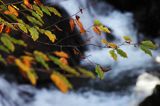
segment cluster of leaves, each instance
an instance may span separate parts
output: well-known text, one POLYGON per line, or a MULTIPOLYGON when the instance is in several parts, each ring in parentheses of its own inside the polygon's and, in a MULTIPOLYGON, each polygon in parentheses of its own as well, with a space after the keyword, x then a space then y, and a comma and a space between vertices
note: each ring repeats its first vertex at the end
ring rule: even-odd
MULTIPOLYGON (((0 51, 7 54, 7 56, 2 56, 4 55, 0 54, 0 62, 4 63, 5 65, 9 65, 11 64, 17 66, 24 77, 28 79, 31 83, 32 85, 36 85, 38 79, 37 70, 37 65, 41 65, 42 69, 44 69, 45 72, 50 74, 50 78, 54 83, 61 91, 65 93, 66 92, 70 89, 72 88, 72 84, 67 80, 67 75, 79 77, 83 76, 91 78, 95 78, 95 76, 92 72, 87 70, 80 67, 74 67, 74 68, 69 65, 68 60, 70 57, 68 54, 63 51, 54 51, 51 53, 44 53, 40 51, 35 50, 35 51, 32 52, 34 53, 26 52, 22 56, 16 57, 10 54, 16 51, 16 47, 17 45, 25 47, 27 47, 27 44, 22 40, 24 39, 17 39, 13 37, 11 32, 21 32, 25 35, 28 36, 34 40, 32 41, 38 41, 40 35, 44 35, 45 36, 53 43, 55 43, 56 39, 56 35, 51 31, 46 29, 43 27, 44 23, 43 17, 45 13, 45 15, 52 16, 52 14, 56 15, 58 17, 62 17, 61 13, 60 13, 53 7, 44 5, 39 1, 41 0, 34 0, 34 3, 32 4, 27 0, 23 0, 23 2, 17 5, 16 4, 9 4, 7 5, 0 0, 1 3, 3 3, 0 7, 0 51), (56 67, 60 67, 58 69, 54 67, 53 68, 53 63, 56 67)), ((104 44, 106 48, 110 48, 111 50, 109 52, 112 58, 117 61, 118 60, 117 55, 117 54, 124 58, 128 57, 126 52, 121 49, 120 46, 115 43, 111 42, 109 42, 105 39, 102 39, 102 43, 104 44)), ((80 20, 80 15, 79 17, 76 13, 75 18, 76 19, 70 18, 69 22, 71 29, 72 32, 77 24, 80 32, 82 34, 86 33, 86 30, 80 20)), ((99 21, 95 19, 93 27, 92 28, 95 33, 99 35, 103 33, 111 33, 111 31, 99 21)), ((144 52, 150 55, 152 55, 151 50, 155 49, 157 47, 150 41, 142 41, 139 46, 144 52)), ((104 79, 104 72, 109 71, 104 69, 100 65, 96 65, 95 71, 100 79, 104 79)), ((125 43, 128 44, 132 44, 132 39, 128 36, 124 36, 125 43)), ((82 10, 79 11, 82 13, 82 10)))

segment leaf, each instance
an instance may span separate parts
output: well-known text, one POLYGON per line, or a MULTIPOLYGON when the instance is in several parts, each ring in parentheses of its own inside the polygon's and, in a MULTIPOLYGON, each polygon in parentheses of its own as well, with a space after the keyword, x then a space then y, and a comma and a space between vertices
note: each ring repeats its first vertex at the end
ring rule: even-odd
POLYGON ((8 6, 8 10, 4 11, 4 14, 9 15, 13 15, 18 16, 19 15, 18 12, 13 6, 9 5, 8 6))
POLYGON ((26 73, 31 70, 31 67, 29 67, 23 63, 20 59, 15 59, 15 63, 19 68, 20 70, 26 73))
POLYGON ((36 50, 35 52, 34 50, 34 55, 37 55, 41 57, 46 61, 49 61, 49 59, 47 55, 41 52, 36 50))
POLYGON ((49 11, 60 17, 62 17, 62 15, 58 12, 60 11, 56 11, 58 10, 53 7, 47 7, 49 11))
POLYGON ((6 27, 5 29, 5 33, 9 34, 11 32, 11 28, 10 27, 6 27))
POLYGON ((108 43, 109 42, 105 39, 102 39, 101 41, 102 43, 107 45, 108 43))
POLYGON ((33 5, 33 10, 35 10, 37 14, 41 16, 42 17, 43 17, 43 13, 39 7, 37 5, 33 5))
POLYGON ((60 58, 61 63, 66 64, 64 65, 69 65, 68 60, 67 59, 62 57, 63 58, 60 58))
POLYGON ((116 49, 118 47, 117 44, 113 43, 107 43, 107 46, 110 48, 116 49))
POLYGON ((32 13, 32 17, 33 16, 39 20, 40 22, 44 24, 44 22, 41 17, 41 16, 36 13, 37 12, 31 11, 30 12, 32 13))
POLYGON ((127 52, 125 52, 121 49, 116 49, 117 52, 121 57, 126 58, 128 57, 126 53, 127 52))
POLYGON ((82 34, 86 32, 86 31, 83 26, 82 22, 80 21, 80 17, 78 16, 76 16, 76 22, 80 30, 81 35, 82 34))
POLYGON ((52 43, 54 43, 56 39, 56 35, 51 32, 52 31, 46 30, 44 33, 49 39, 52 43))
POLYGON ((38 77, 36 73, 35 74, 35 70, 34 72, 33 69, 29 71, 27 71, 27 76, 30 81, 32 85, 36 85, 38 77))
POLYGON ((142 45, 140 45, 140 49, 147 54, 151 56, 152 56, 152 54, 151 50, 150 50, 146 47, 142 45))
POLYGON ((128 43, 132 42, 132 39, 128 36, 123 36, 123 39, 128 43))
POLYGON ((111 34, 109 33, 111 33, 109 29, 106 27, 102 25, 97 27, 99 28, 99 30, 103 32, 111 34))
POLYGON ((73 31, 75 26, 75 23, 73 18, 70 18, 69 24, 70 24, 71 31, 73 31))
POLYGON ((27 33, 28 31, 25 25, 20 23, 17 24, 20 29, 24 32, 27 33))
POLYGON ((101 65, 96 65, 96 67, 95 72, 96 72, 98 76, 101 80, 104 79, 104 73, 100 66, 101 65))
POLYGON ((78 67, 78 70, 84 75, 91 78, 95 79, 96 78, 93 72, 90 71, 83 68, 78 67))
POLYGON ((69 55, 66 53, 62 51, 55 51, 54 54, 59 57, 68 58, 69 58, 69 55))
POLYGON ((115 50, 110 50, 109 52, 112 58, 116 61, 118 60, 117 55, 115 52, 115 50))
POLYGON ((27 67, 31 67, 32 61, 34 60, 33 57, 29 56, 21 56, 23 62, 27 67))
POLYGON ((104 25, 98 20, 94 20, 94 24, 95 26, 99 26, 104 25))
POLYGON ((72 86, 68 80, 66 80, 68 79, 64 77, 64 76, 57 72, 53 72, 50 77, 51 79, 60 90, 64 93, 68 92, 69 89, 73 87, 72 86))
POLYGON ((46 6, 40 5, 42 6, 40 6, 43 12, 50 16, 51 16, 51 14, 49 10, 46 6))
POLYGON ((40 52, 36 51, 34 52, 35 60, 48 70, 49 70, 49 65, 47 64, 43 54, 40 52))
POLYGON ((6 36, 2 36, 1 39, 2 43, 11 51, 13 52, 15 50, 15 46, 14 45, 6 36))
POLYGON ((37 31, 38 30, 33 27, 32 27, 30 28, 29 29, 30 35, 31 35, 33 40, 36 41, 39 37, 39 32, 37 31))
POLYGON ((43 26, 43 24, 39 21, 33 17, 29 16, 27 16, 28 21, 29 21, 33 24, 41 26, 43 26))
POLYGON ((30 0, 23 0, 24 4, 29 8, 32 9, 33 8, 29 1, 30 0))
POLYGON ((0 24, 0 33, 2 33, 4 27, 4 23, 2 24, 0 24))
POLYGON ((142 45, 149 49, 156 49, 157 48, 155 44, 154 45, 152 41, 142 41, 141 44, 142 45))
POLYGON ((0 45, 0 50, 5 52, 8 53, 9 53, 9 50, 5 47, 2 45, 0 45))
POLYGON ((98 34, 99 35, 101 35, 101 31, 100 30, 97 26, 93 26, 92 28, 94 32, 98 34))
POLYGON ((37 5, 41 6, 42 4, 40 0, 34 0, 34 1, 37 5))
POLYGON ((7 64, 5 60, 0 53, 0 62, 4 64, 7 64))
POLYGON ((57 65, 63 70, 76 76, 77 76, 81 75, 73 68, 67 65, 62 63, 59 59, 53 56, 49 55, 49 57, 51 60, 52 61, 57 65))

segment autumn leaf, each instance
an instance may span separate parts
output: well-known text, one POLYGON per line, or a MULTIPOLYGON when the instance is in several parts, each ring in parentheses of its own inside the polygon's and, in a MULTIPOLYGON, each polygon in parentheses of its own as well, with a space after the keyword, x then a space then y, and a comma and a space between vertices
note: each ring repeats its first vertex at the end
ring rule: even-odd
POLYGON ((63 58, 60 58, 61 63, 66 64, 64 65, 68 65, 69 64, 67 59, 62 57, 63 58))
POLYGON ((108 43, 109 42, 105 39, 102 39, 101 41, 102 43, 107 45, 108 43))
POLYGON ((0 24, 0 33, 2 33, 4 26, 4 24, 0 24))
POLYGON ((62 51, 55 51, 54 54, 59 57, 65 58, 69 58, 69 55, 66 53, 62 51))
POLYGON ((34 0, 35 3, 40 6, 41 5, 42 5, 41 1, 39 0, 34 0))
POLYGON ((9 5, 8 6, 8 10, 4 11, 4 14, 9 15, 13 15, 18 16, 19 15, 18 12, 13 6, 9 5))
POLYGON ((20 70, 26 73, 31 70, 31 67, 29 67, 22 62, 23 61, 19 59, 15 59, 15 63, 19 68, 20 70))
POLYGON ((98 34, 99 35, 101 35, 101 31, 100 30, 97 26, 93 26, 93 28, 92 28, 94 32, 98 34))
POLYGON ((49 39, 52 43, 54 43, 56 39, 56 35, 51 32, 52 31, 46 30, 44 33, 49 39))
POLYGON ((80 17, 78 16, 76 16, 76 22, 80 30, 81 35, 82 34, 86 32, 86 31, 83 26, 82 22, 80 21, 80 17))
POLYGON ((65 77, 59 73, 57 72, 53 72, 50 77, 53 82, 63 93, 67 93, 68 91, 68 90, 72 88, 72 86, 69 82, 66 77, 65 77))
POLYGON ((11 28, 10 27, 6 27, 5 30, 5 31, 8 35, 11 31, 11 28))
POLYGON ((33 8, 29 1, 30 0, 23 0, 24 4, 29 8, 32 9, 33 8))
POLYGON ((32 38, 35 42, 39 37, 39 34, 36 28, 32 27, 30 28, 29 29, 30 34, 32 38))
POLYGON ((123 38, 127 43, 131 43, 132 41, 132 39, 128 36, 123 36, 123 38))
POLYGON ((74 30, 75 24, 75 23, 73 18, 71 18, 69 22, 71 30, 72 32, 74 30))
POLYGON ((34 72, 33 69, 29 71, 27 71, 27 76, 30 81, 32 85, 36 85, 38 77, 36 73, 35 74, 35 70, 34 72))
POLYGON ((110 48, 116 49, 118 47, 117 44, 113 43, 107 43, 107 46, 110 48))
POLYGON ((32 58, 34 57, 27 56, 23 56, 21 57, 23 62, 27 67, 31 67, 31 64, 34 59, 32 58))

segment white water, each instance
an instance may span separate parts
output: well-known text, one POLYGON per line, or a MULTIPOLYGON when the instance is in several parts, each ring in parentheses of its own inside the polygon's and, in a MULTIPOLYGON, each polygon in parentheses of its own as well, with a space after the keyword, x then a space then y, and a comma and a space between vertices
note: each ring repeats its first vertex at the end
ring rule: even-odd
MULTIPOLYGON (((111 93, 107 92, 89 91, 82 93, 71 92, 67 94, 63 94, 53 88, 47 89, 37 89, 31 86, 27 85, 21 85, 13 84, 8 82, 2 77, 0 77, 0 106, 121 106, 119 105, 126 106, 136 106, 146 97, 152 93, 154 87, 158 84, 160 84, 160 80, 154 76, 144 72, 145 70, 146 64, 152 64, 152 58, 146 55, 142 52, 133 47, 123 46, 122 49, 128 52, 128 59, 124 59, 120 58, 118 62, 114 62, 108 55, 108 49, 95 50, 91 49, 91 50, 86 52, 86 56, 91 55, 88 59, 96 63, 100 64, 104 66, 113 64, 113 70, 109 73, 111 73, 112 77, 116 77, 121 72, 130 69, 139 68, 143 68, 140 70, 131 70, 136 73, 140 73, 140 74, 135 85, 131 85, 131 89, 127 89, 132 93, 125 93, 122 95, 117 92, 113 92, 111 93), (36 96, 30 99, 25 95, 20 95, 21 91, 30 93, 36 96), (30 102, 25 102, 26 99, 30 102)), ((80 14, 82 22, 86 29, 92 25, 94 19, 98 19, 108 26, 113 30, 113 33, 119 41, 122 41, 121 37, 125 35, 130 35, 136 42, 136 30, 133 26, 134 21, 131 13, 122 13, 116 10, 110 11, 112 12, 107 12, 107 16, 103 15, 97 14, 95 10, 92 7, 93 17, 86 8, 83 14, 80 14)), ((79 7, 84 8, 87 0, 67 0, 69 1, 60 2, 60 5, 64 7, 71 15, 79 11, 79 7)), ((94 36, 90 43, 94 43, 99 44, 101 38, 95 34, 91 30, 87 36, 94 36)), ((83 60, 81 64, 87 64, 87 60, 83 60)), ((98 12, 98 7, 94 7, 98 12)), ((55 3, 55 0, 51 1, 55 3)), ((102 38, 105 36, 103 34, 102 38)))

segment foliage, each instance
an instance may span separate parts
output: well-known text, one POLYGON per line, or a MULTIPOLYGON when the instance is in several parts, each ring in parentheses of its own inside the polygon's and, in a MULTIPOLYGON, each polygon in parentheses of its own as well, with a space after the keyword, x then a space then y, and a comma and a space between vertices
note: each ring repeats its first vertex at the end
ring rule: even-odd
MULTIPOLYGON (((68 80, 66 76, 68 75, 78 77, 82 77, 95 78, 94 72, 85 69, 80 67, 76 67, 70 66, 68 59, 71 57, 66 52, 62 51, 54 51, 51 53, 47 53, 41 51, 35 50, 32 53, 24 51, 24 55, 20 55, 19 57, 16 57, 12 54, 18 50, 17 47, 18 46, 26 48, 29 45, 22 39, 18 39, 13 36, 15 32, 19 32, 27 37, 30 37, 34 42, 38 43, 41 35, 47 36, 48 40, 52 42, 51 44, 43 42, 40 43, 56 46, 55 41, 57 40, 56 36, 53 31, 46 28, 44 28, 44 18, 43 20, 44 15, 50 16, 54 15, 60 18, 63 16, 61 14, 55 7, 44 5, 38 0, 34 0, 34 3, 30 3, 29 0, 23 0, 23 2, 18 2, 6 4, 1 0, 0 1, 1 2, 0 9, 0 62, 6 65, 13 65, 17 66, 22 74, 23 75, 27 76, 28 80, 30 81, 32 85, 36 85, 38 79, 37 70, 37 65, 41 66, 40 68, 45 70, 45 72, 50 74, 50 78, 53 82, 62 92, 66 93, 69 89, 73 88, 71 84, 68 80), (59 68, 54 69, 54 66, 59 68)), ((132 44, 132 39, 128 36, 124 36, 124 42, 120 45, 112 42, 108 42, 105 38, 100 41, 105 45, 104 48, 110 49, 109 53, 116 62, 118 59, 118 55, 124 58, 128 58, 127 53, 120 48, 121 46, 126 44, 133 45, 138 45, 143 52, 152 56, 151 50, 156 49, 156 45, 150 41, 143 41, 139 44, 132 44)), ((88 31, 84 27, 81 21, 79 16, 75 13, 75 18, 70 18, 69 23, 72 32, 76 27, 77 26, 81 34, 84 34, 88 31)), ((111 33, 111 31, 98 20, 94 20, 92 28, 93 31, 100 36, 103 33, 111 33)), ((104 69, 100 65, 96 64, 95 71, 100 79, 104 79, 104 69)), ((66 46, 67 47, 71 47, 75 48, 76 45, 66 46)), ((79 12, 83 13, 81 8, 79 12)), ((62 30, 56 26, 60 31, 62 30)), ((79 46, 86 46, 84 45, 78 45, 79 46)), ((59 45, 62 46, 66 45, 59 45)))

